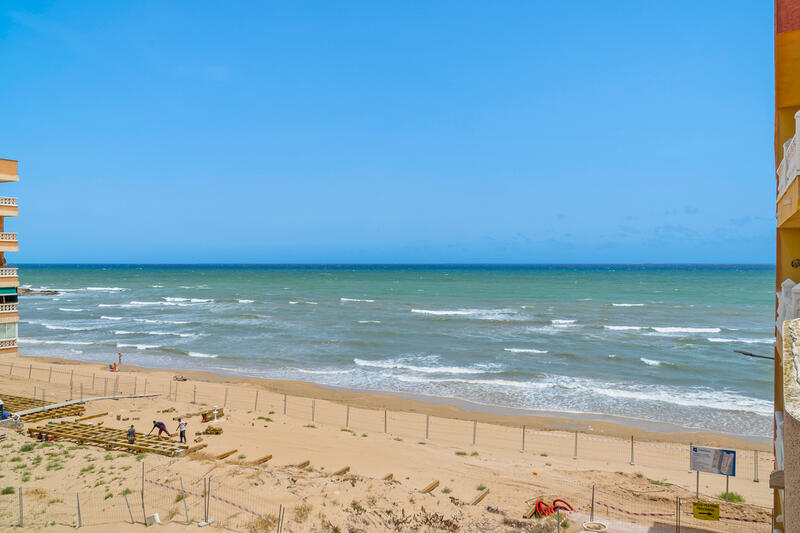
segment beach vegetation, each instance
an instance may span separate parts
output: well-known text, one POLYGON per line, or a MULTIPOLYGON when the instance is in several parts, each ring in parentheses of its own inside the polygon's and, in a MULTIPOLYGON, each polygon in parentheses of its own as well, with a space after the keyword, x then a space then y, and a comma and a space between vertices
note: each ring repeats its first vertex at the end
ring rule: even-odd
POLYGON ((19 451, 22 452, 30 452, 34 450, 35 446, 35 444, 31 443, 27 443, 20 447, 19 451))
POLYGON ((644 474, 640 472, 636 472, 635 475, 636 477, 640 479, 644 477, 644 474))
POLYGON ((368 437, 369 436, 365 433, 364 433, 360 436, 364 438, 368 437))
POLYGON ((147 455, 148 454, 143 452, 136 455, 136 458, 135 456, 136 461, 142 461, 147 455))
POLYGON ((238 457, 239 460, 244 460, 246 457, 246 455, 244 454, 239 454, 238 457))
MULTIPOLYGON (((727 501, 733 503, 744 503, 745 499, 743 495, 735 492, 729 492, 727 496, 727 501)), ((726 499, 726 492, 722 492, 717 495, 717 498, 724 500, 726 499)))
POLYGON ((184 498, 184 494, 182 493, 178 493, 175 498, 175 503, 177 503, 183 500, 184 498))
POLYGON ((548 457, 548 454, 546 453, 540 453, 540 456, 543 457, 548 457))
POLYGON ((357 500, 353 500, 350 505, 350 508, 358 515, 363 513, 367 511, 366 510, 357 500))
POLYGON ((475 457, 475 456, 479 456, 479 453, 476 451, 475 451, 471 453, 470 456, 475 457))
POLYGON ((22 458, 18 456, 15 456, 10 459, 10 462, 18 462, 22 461, 22 458))
POLYGON ((426 445, 426 442, 422 441, 419 441, 418 444, 421 445, 426 445))
POLYGON ((14 488, 9 486, 4 488, 0 492, 0 494, 5 495, 13 494, 14 492, 14 488))
POLYGON ((455 454, 457 456, 466 456, 467 454, 467 452, 463 451, 456 451, 455 454))
POLYGON ((444 487, 441 492, 444 494, 450 494, 452 491, 453 490, 448 487, 444 487))
POLYGON ((401 442, 403 441, 403 439, 399 437, 395 437, 393 440, 401 442))
POLYGON ((256 418, 258 419, 256 420, 262 420, 266 422, 273 422, 273 420, 269 417, 260 416, 256 418))
POLYGON ((649 479, 649 483, 653 485, 660 486, 669 486, 672 484, 662 480, 657 480, 649 479))
POLYGON ((295 520, 301 523, 305 521, 308 517, 312 509, 312 504, 305 502, 294 507, 294 514, 295 520))
POLYGON ((478 491, 482 491, 486 490, 486 486, 485 486, 482 484, 481 484, 476 487, 477 492, 478 491))
POLYGON ((303 427, 307 428, 316 429, 318 428, 313 424, 308 424, 303 427))
POLYGON ((122 490, 120 494, 121 496, 125 496, 132 493, 132 491, 130 488, 126 488, 122 490))

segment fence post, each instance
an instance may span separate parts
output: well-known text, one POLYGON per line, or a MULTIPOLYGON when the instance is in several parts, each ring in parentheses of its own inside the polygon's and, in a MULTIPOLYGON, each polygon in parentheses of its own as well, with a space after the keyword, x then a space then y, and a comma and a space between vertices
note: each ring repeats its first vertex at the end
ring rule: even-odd
POLYGON ((253 411, 257 411, 258 399, 259 392, 257 389, 255 395, 254 406, 253 411))
POLYGON ((147 378, 145 378, 144 386, 143 390, 143 394, 147 394, 147 378))
POLYGON ((594 483, 592 487, 591 506, 590 517, 590 521, 594 521, 595 511, 595 487, 594 483))
POLYGON ((680 514, 681 510, 680 497, 676 497, 676 533, 680 533, 680 514))
POLYGON ((574 444, 574 452, 573 459, 576 460, 578 459, 578 431, 575 431, 574 444))
POLYGON ((115 373, 114 392, 114 397, 115 399, 118 393, 119 375, 115 373))
POLYGON ((526 431, 526 427, 524 424, 522 427, 522 446, 520 452, 523 453, 525 452, 525 443, 526 431))
POLYGON ((186 519, 186 523, 189 524, 190 522, 188 513, 188 509, 186 501, 186 494, 183 483, 182 478, 182 476, 179 476, 181 490, 185 513, 186 519))
POLYGON ((287 396, 288 395, 284 394, 283 405, 283 415, 286 415, 287 413, 287 396))
POLYGON ((91 390, 94 391, 95 385, 95 373, 92 374, 91 390))
POLYGON ((71 401, 73 398, 73 378, 74 370, 72 370, 70 376, 70 381, 69 386, 70 384, 69 400, 71 401))
POLYGON ((83 383, 80 383, 80 401, 83 402, 83 383))
POLYGON ((560 510, 560 508, 557 508, 556 513, 557 529, 557 533, 560 533, 561 529, 560 510))
POLYGON ((193 399, 192 403, 195 404, 196 404, 196 402, 197 388, 196 383, 193 388, 193 399))
POLYGON ((81 509, 80 504, 79 493, 76 492, 76 496, 77 512, 78 523, 77 528, 83 527, 82 526, 82 522, 81 509))
POLYGON ((203 491, 204 489, 204 497, 203 501, 204 507, 204 523, 208 523, 208 481, 206 478, 203 478, 204 484, 203 491))
POLYGON ((146 462, 142 461, 141 488, 142 512, 143 510, 143 521, 145 524, 147 523, 145 503, 145 463, 146 462))
POLYGON ((19 487, 18 491, 19 499, 19 527, 22 528, 24 527, 23 512, 23 492, 22 487, 19 487))
POLYGON ((208 516, 210 511, 211 491, 211 483, 212 479, 210 476, 208 479, 208 497, 206 502, 207 508, 206 514, 206 518, 207 522, 209 520, 208 516))
POLYGON ((350 407, 348 404, 346 407, 346 423, 345 428, 348 429, 349 429, 350 411, 350 407))
POLYGON ((726 475, 726 482, 725 501, 728 502, 729 500, 729 475, 726 475))
POLYGON ((43 389, 42 398, 42 406, 44 407, 46 404, 46 389, 43 389))
POLYGON ((388 412, 385 408, 384 413, 384 433, 385 435, 388 431, 387 432, 388 426, 388 412))
POLYGON ((37 388, 38 387, 34 386, 34 395, 33 393, 34 404, 35 404, 37 396, 37 388))
POLYGON ((28 377, 29 381, 31 379, 32 371, 32 364, 29 364, 29 370, 28 377))
POLYGON ((225 408, 227 407, 228 391, 228 387, 226 387, 225 390, 223 406, 223 408, 225 408))
POLYGON ((315 422, 315 399, 312 399, 311 408, 311 417, 312 423, 315 422))
POLYGON ((134 376, 134 382, 133 395, 136 395, 137 393, 137 376, 134 376))
MULTIPOLYGON (((13 373, 14 363, 12 362, 10 366, 9 375, 10 377, 13 373)), ((51 371, 52 373, 52 369, 51 367, 51 371)))
POLYGON ((476 440, 477 424, 477 420, 474 420, 473 423, 473 435, 472 446, 475 446, 476 444, 476 440))
POLYGON ((177 381, 175 384, 175 387, 173 395, 173 401, 176 402, 177 402, 177 397, 178 387, 179 383, 177 381))
POLYGON ((758 450, 754 450, 754 482, 759 482, 758 473, 758 450))
MULTIPOLYGON (((53 372, 52 365, 49 369, 48 378, 48 382, 51 382, 52 376, 52 370, 53 372)), ((13 369, 13 365, 12 363, 12 367, 13 369)))
POLYGON ((127 494, 123 491, 123 497, 125 501, 127 508, 129 512, 129 516, 132 524, 134 524, 135 523, 133 517, 131 509, 129 502, 127 498, 127 494))
POLYGON ((429 440, 429 427, 430 415, 426 415, 426 423, 425 436, 425 440, 429 440))
POLYGON ((630 461, 630 465, 635 465, 634 454, 634 437, 632 434, 631 439, 631 444, 630 461))
POLYGON ((104 377, 104 383, 103 396, 107 396, 107 384, 108 378, 106 377, 104 377))

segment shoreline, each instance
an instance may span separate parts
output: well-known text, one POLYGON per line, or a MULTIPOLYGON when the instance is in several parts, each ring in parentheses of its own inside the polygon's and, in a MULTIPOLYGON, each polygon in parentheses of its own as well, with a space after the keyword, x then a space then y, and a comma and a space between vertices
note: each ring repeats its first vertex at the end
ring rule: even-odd
MULTIPOLYGON (((135 372, 144 375, 154 375, 168 379, 177 372, 195 382, 222 383, 248 385, 254 390, 259 389, 291 396, 323 400, 359 408, 421 414, 442 418, 518 427, 525 425, 529 430, 548 431, 580 431, 584 433, 624 439, 685 444, 699 444, 731 448, 754 449, 771 453, 771 439, 767 437, 728 434, 683 427, 675 424, 596 413, 579 413, 539 411, 521 408, 488 405, 461 399, 386 391, 382 392, 358 390, 303 381, 231 376, 205 370, 151 368, 123 363, 120 374, 135 372)), ((99 367, 107 372, 107 364, 59 357, 20 354, 18 358, 39 361, 47 364, 80 367, 99 367)))

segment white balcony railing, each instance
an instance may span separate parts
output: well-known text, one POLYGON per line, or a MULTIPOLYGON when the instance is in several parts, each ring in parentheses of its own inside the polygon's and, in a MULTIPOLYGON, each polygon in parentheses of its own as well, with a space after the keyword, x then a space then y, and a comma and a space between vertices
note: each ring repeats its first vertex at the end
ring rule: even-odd
POLYGON ((0 242, 13 242, 17 241, 17 233, 0 233, 0 242))
POLYGON ((17 311, 17 304, 15 303, 3 303, 5 304, 0 304, 0 313, 16 313, 17 311))
POLYGON ((18 269, 16 268, 0 268, 0 278, 7 277, 17 277, 18 275, 18 269))
POLYGON ((783 158, 777 169, 778 181, 779 185, 778 190, 778 199, 782 196, 791 183, 800 173, 800 138, 797 137, 800 135, 800 110, 795 116, 795 135, 786 141, 783 146, 783 158))
POLYGON ((13 348, 17 346, 17 339, 3 339, 5 340, 0 340, 0 349, 13 348))
POLYGON ((17 205, 17 198, 7 197, 0 197, 0 206, 11 206, 16 207, 17 205))

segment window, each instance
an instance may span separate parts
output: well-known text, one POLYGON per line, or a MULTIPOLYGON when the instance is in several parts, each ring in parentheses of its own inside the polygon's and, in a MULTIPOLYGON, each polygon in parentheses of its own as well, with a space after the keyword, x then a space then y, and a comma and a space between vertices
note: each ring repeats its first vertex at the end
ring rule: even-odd
POLYGON ((17 335, 18 323, 0 323, 0 340, 16 339, 17 335))

